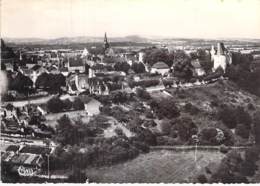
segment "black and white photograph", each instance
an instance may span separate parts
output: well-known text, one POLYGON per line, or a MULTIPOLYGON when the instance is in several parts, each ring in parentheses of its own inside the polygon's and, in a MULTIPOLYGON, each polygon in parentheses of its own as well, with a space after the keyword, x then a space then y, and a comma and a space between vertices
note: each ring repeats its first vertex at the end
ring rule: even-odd
POLYGON ((0 141, 1 158, 0 179, 1 183, 26 184, 33 183, 42 184, 89 183, 174 184, 186 183, 199 184, 229 184, 233 183, 246 184, 260 184, 260 0, 24 0, 0 0, 0 26, 1 48, 0 94, 1 100, 0 118, 1 122, 0 141))

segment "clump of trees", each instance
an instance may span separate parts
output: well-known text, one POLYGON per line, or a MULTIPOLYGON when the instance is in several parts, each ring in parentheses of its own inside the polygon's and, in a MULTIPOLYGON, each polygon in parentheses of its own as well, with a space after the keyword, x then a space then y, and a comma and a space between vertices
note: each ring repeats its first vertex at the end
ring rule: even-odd
POLYGON ((234 144, 234 137, 230 130, 225 128, 218 128, 212 127, 209 127, 202 129, 199 134, 199 143, 202 145, 219 145, 223 144, 229 146, 234 144))
POLYGON ((67 86, 66 85, 66 78, 61 74, 41 73, 43 74, 39 75, 37 79, 35 84, 36 88, 39 88, 44 90, 47 91, 52 94, 59 93, 61 92, 61 87, 67 86))
POLYGON ((253 147, 251 147, 245 151, 245 156, 243 157, 240 155, 242 154, 235 150, 230 151, 227 155, 221 162, 216 172, 212 173, 211 178, 210 176, 209 182, 214 183, 220 182, 223 183, 249 183, 249 181, 247 177, 250 177, 254 175, 256 170, 257 170, 256 161, 259 160, 259 155, 260 153, 259 148, 253 147))
POLYGON ((114 65, 114 69, 117 71, 122 71, 126 73, 127 75, 129 68, 130 70, 130 65, 126 62, 119 62, 114 65))
POLYGON ((191 61, 190 57, 186 55, 183 51, 177 51, 175 55, 174 66, 174 76, 178 77, 181 81, 190 81, 192 79, 193 75, 193 66, 191 65, 191 61))
POLYGON ((165 99, 158 100, 152 99, 149 103, 151 107, 151 109, 155 112, 159 119, 166 118, 170 119, 178 117, 180 114, 180 112, 174 101, 175 100, 169 99, 163 98, 165 99))
POLYGON ((148 48, 150 49, 146 49, 144 58, 144 62, 149 65, 152 66, 159 61, 161 61, 165 62, 168 66, 172 66, 174 58, 174 52, 169 52, 168 50, 155 48, 148 48))
POLYGON ((187 103, 186 105, 185 103, 184 110, 192 115, 195 115, 199 113, 200 111, 200 109, 191 103, 187 103))
POLYGON ((193 135, 197 135, 198 131, 198 127, 196 125, 190 117, 181 117, 174 120, 165 120, 161 123, 161 127, 162 135, 158 135, 157 138, 157 144, 162 145, 176 145, 191 144, 193 143, 192 138, 193 135))
POLYGON ((47 108, 49 112, 53 113, 57 113, 65 111, 74 110, 84 110, 85 108, 84 102, 79 98, 75 98, 75 100, 73 101, 68 100, 70 99, 62 100, 58 97, 52 97, 47 103, 47 108))
POLYGON ((139 73, 144 73, 145 71, 145 67, 143 63, 138 63, 134 62, 131 67, 131 68, 134 72, 138 74, 139 73))
POLYGON ((227 68, 226 72, 226 76, 231 80, 238 84, 240 87, 258 96, 260 96, 260 86, 259 88, 260 80, 260 68, 256 68, 252 69, 251 64, 252 59, 252 55, 243 54, 237 53, 233 53, 232 56, 232 64, 227 68))
POLYGON ((33 87, 33 83, 31 79, 27 76, 26 76, 19 72, 14 76, 15 75, 11 72, 7 72, 8 88, 10 90, 14 90, 20 93, 23 93, 24 95, 28 95, 31 91, 33 87))
POLYGON ((145 130, 130 138, 127 138, 122 131, 118 127, 117 131, 118 135, 111 138, 106 138, 102 137, 103 131, 104 128, 108 127, 107 119, 103 116, 97 116, 87 124, 83 123, 81 119, 72 121, 67 115, 63 115, 57 122, 56 133, 55 139, 60 145, 52 155, 50 159, 51 169, 63 169, 65 168, 78 169, 82 170, 90 166, 100 166, 109 165, 124 161, 135 157, 141 152, 148 152, 150 147, 146 144, 153 144, 153 139, 155 139, 150 131, 145 129, 139 129, 141 130, 145 130))
POLYGON ((160 82, 160 80, 156 79, 145 79, 147 80, 133 81, 128 82, 129 86, 132 88, 139 86, 144 88, 153 86, 157 86, 160 82))
POLYGON ((243 138, 247 139, 249 136, 251 128, 252 119, 250 115, 243 107, 239 106, 235 108, 234 108, 230 106, 224 105, 222 109, 221 107, 218 113, 219 120, 220 119, 228 128, 233 129, 235 128, 235 133, 243 138))
POLYGON ((144 100, 150 100, 151 99, 151 95, 148 93, 150 92, 148 92, 143 88, 137 88, 136 91, 137 98, 138 97, 144 100))

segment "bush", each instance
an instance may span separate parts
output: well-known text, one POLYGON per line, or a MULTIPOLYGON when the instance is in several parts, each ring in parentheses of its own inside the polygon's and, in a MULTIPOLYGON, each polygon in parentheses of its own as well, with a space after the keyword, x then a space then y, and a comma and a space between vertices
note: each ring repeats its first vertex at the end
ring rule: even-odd
POLYGON ((131 88, 140 86, 141 87, 145 88, 146 87, 156 86, 161 82, 157 79, 147 79, 145 80, 137 81, 133 81, 129 82, 129 85, 131 88))
POLYGON ((250 134, 250 130, 244 125, 243 124, 239 124, 236 126, 235 133, 245 139, 248 139, 250 134))
POLYGON ((216 139, 217 132, 216 128, 210 127, 211 128, 206 128, 201 131, 199 135, 200 137, 200 143, 204 145, 217 145, 218 143, 216 139))
POLYGON ((203 183, 201 184, 206 183, 208 182, 207 178, 204 174, 200 174, 197 178, 198 183, 203 183))
POLYGON ((178 118, 174 123, 174 124, 171 129, 171 132, 175 132, 178 137, 181 141, 186 142, 190 140, 191 140, 192 135, 193 135, 197 134, 198 130, 198 129, 196 125, 192 120, 191 118, 187 117, 181 117, 183 118, 178 118))
POLYGON ((164 135, 166 135, 170 134, 172 125, 171 125, 169 121, 163 121, 160 126, 161 126, 161 130, 164 135))
POLYGON ((252 103, 248 103, 247 108, 250 110, 255 110, 255 108, 253 104, 252 103))
POLYGON ((64 104, 58 97, 54 97, 50 99, 47 103, 47 108, 49 112, 56 113, 62 112, 64 108, 64 104))
POLYGON ((179 110, 175 104, 175 102, 171 99, 163 99, 161 100, 153 100, 149 103, 151 107, 155 112, 159 118, 160 119, 167 117, 165 118, 171 119, 179 116, 180 115, 180 111, 179 110))
POLYGON ((224 108, 219 110, 218 115, 219 119, 223 121, 222 122, 229 128, 232 129, 236 127, 237 123, 237 121, 236 110, 230 107, 226 106, 224 106, 224 108))
POLYGON ((142 99, 147 100, 151 99, 151 97, 149 93, 143 88, 137 88, 136 91, 137 96, 142 99))
POLYGON ((186 112, 190 113, 190 114, 194 115, 198 114, 200 110, 195 106, 193 104, 189 103, 185 104, 184 108, 186 112))
POLYGON ((224 145, 221 145, 220 148, 220 152, 225 154, 229 152, 228 151, 230 150, 230 148, 224 145))
POLYGON ((237 119, 237 123, 239 123, 244 124, 249 130, 251 127, 252 119, 248 112, 245 111, 243 107, 239 106, 241 107, 237 107, 236 112, 237 119))
POLYGON ((65 110, 70 110, 72 107, 72 103, 69 99, 66 99, 63 101, 64 107, 65 110))
POLYGON ((75 98, 75 99, 72 104, 73 109, 76 110, 84 110, 85 109, 85 105, 84 104, 80 98, 75 98))
POLYGON ((115 131, 115 133, 119 136, 123 136, 124 134, 122 129, 117 127, 114 131, 115 131))
POLYGON ((137 73, 144 73, 145 71, 145 67, 143 63, 133 63, 131 67, 134 72, 137 73))

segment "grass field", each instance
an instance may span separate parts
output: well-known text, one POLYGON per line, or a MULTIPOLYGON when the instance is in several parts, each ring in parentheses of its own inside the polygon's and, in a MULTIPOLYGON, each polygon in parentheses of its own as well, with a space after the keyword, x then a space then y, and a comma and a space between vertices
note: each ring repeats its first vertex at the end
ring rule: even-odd
POLYGON ((197 151, 197 162, 195 164, 194 151, 182 152, 176 152, 164 150, 159 151, 153 151, 147 154, 143 154, 139 155, 136 159, 123 163, 111 166, 110 167, 92 168, 87 169, 87 175, 92 182, 101 183, 162 183, 171 183, 192 182, 194 176, 201 172, 205 166, 212 162, 219 163, 224 156, 224 155, 219 152, 215 151, 207 152, 209 151, 197 151))

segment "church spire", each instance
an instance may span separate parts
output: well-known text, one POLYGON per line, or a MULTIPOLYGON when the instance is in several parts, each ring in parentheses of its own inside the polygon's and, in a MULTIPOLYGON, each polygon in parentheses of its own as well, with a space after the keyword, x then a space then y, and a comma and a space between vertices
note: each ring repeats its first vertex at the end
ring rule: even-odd
POLYGON ((105 31, 104 42, 104 50, 108 49, 110 47, 108 41, 107 36, 105 31))

